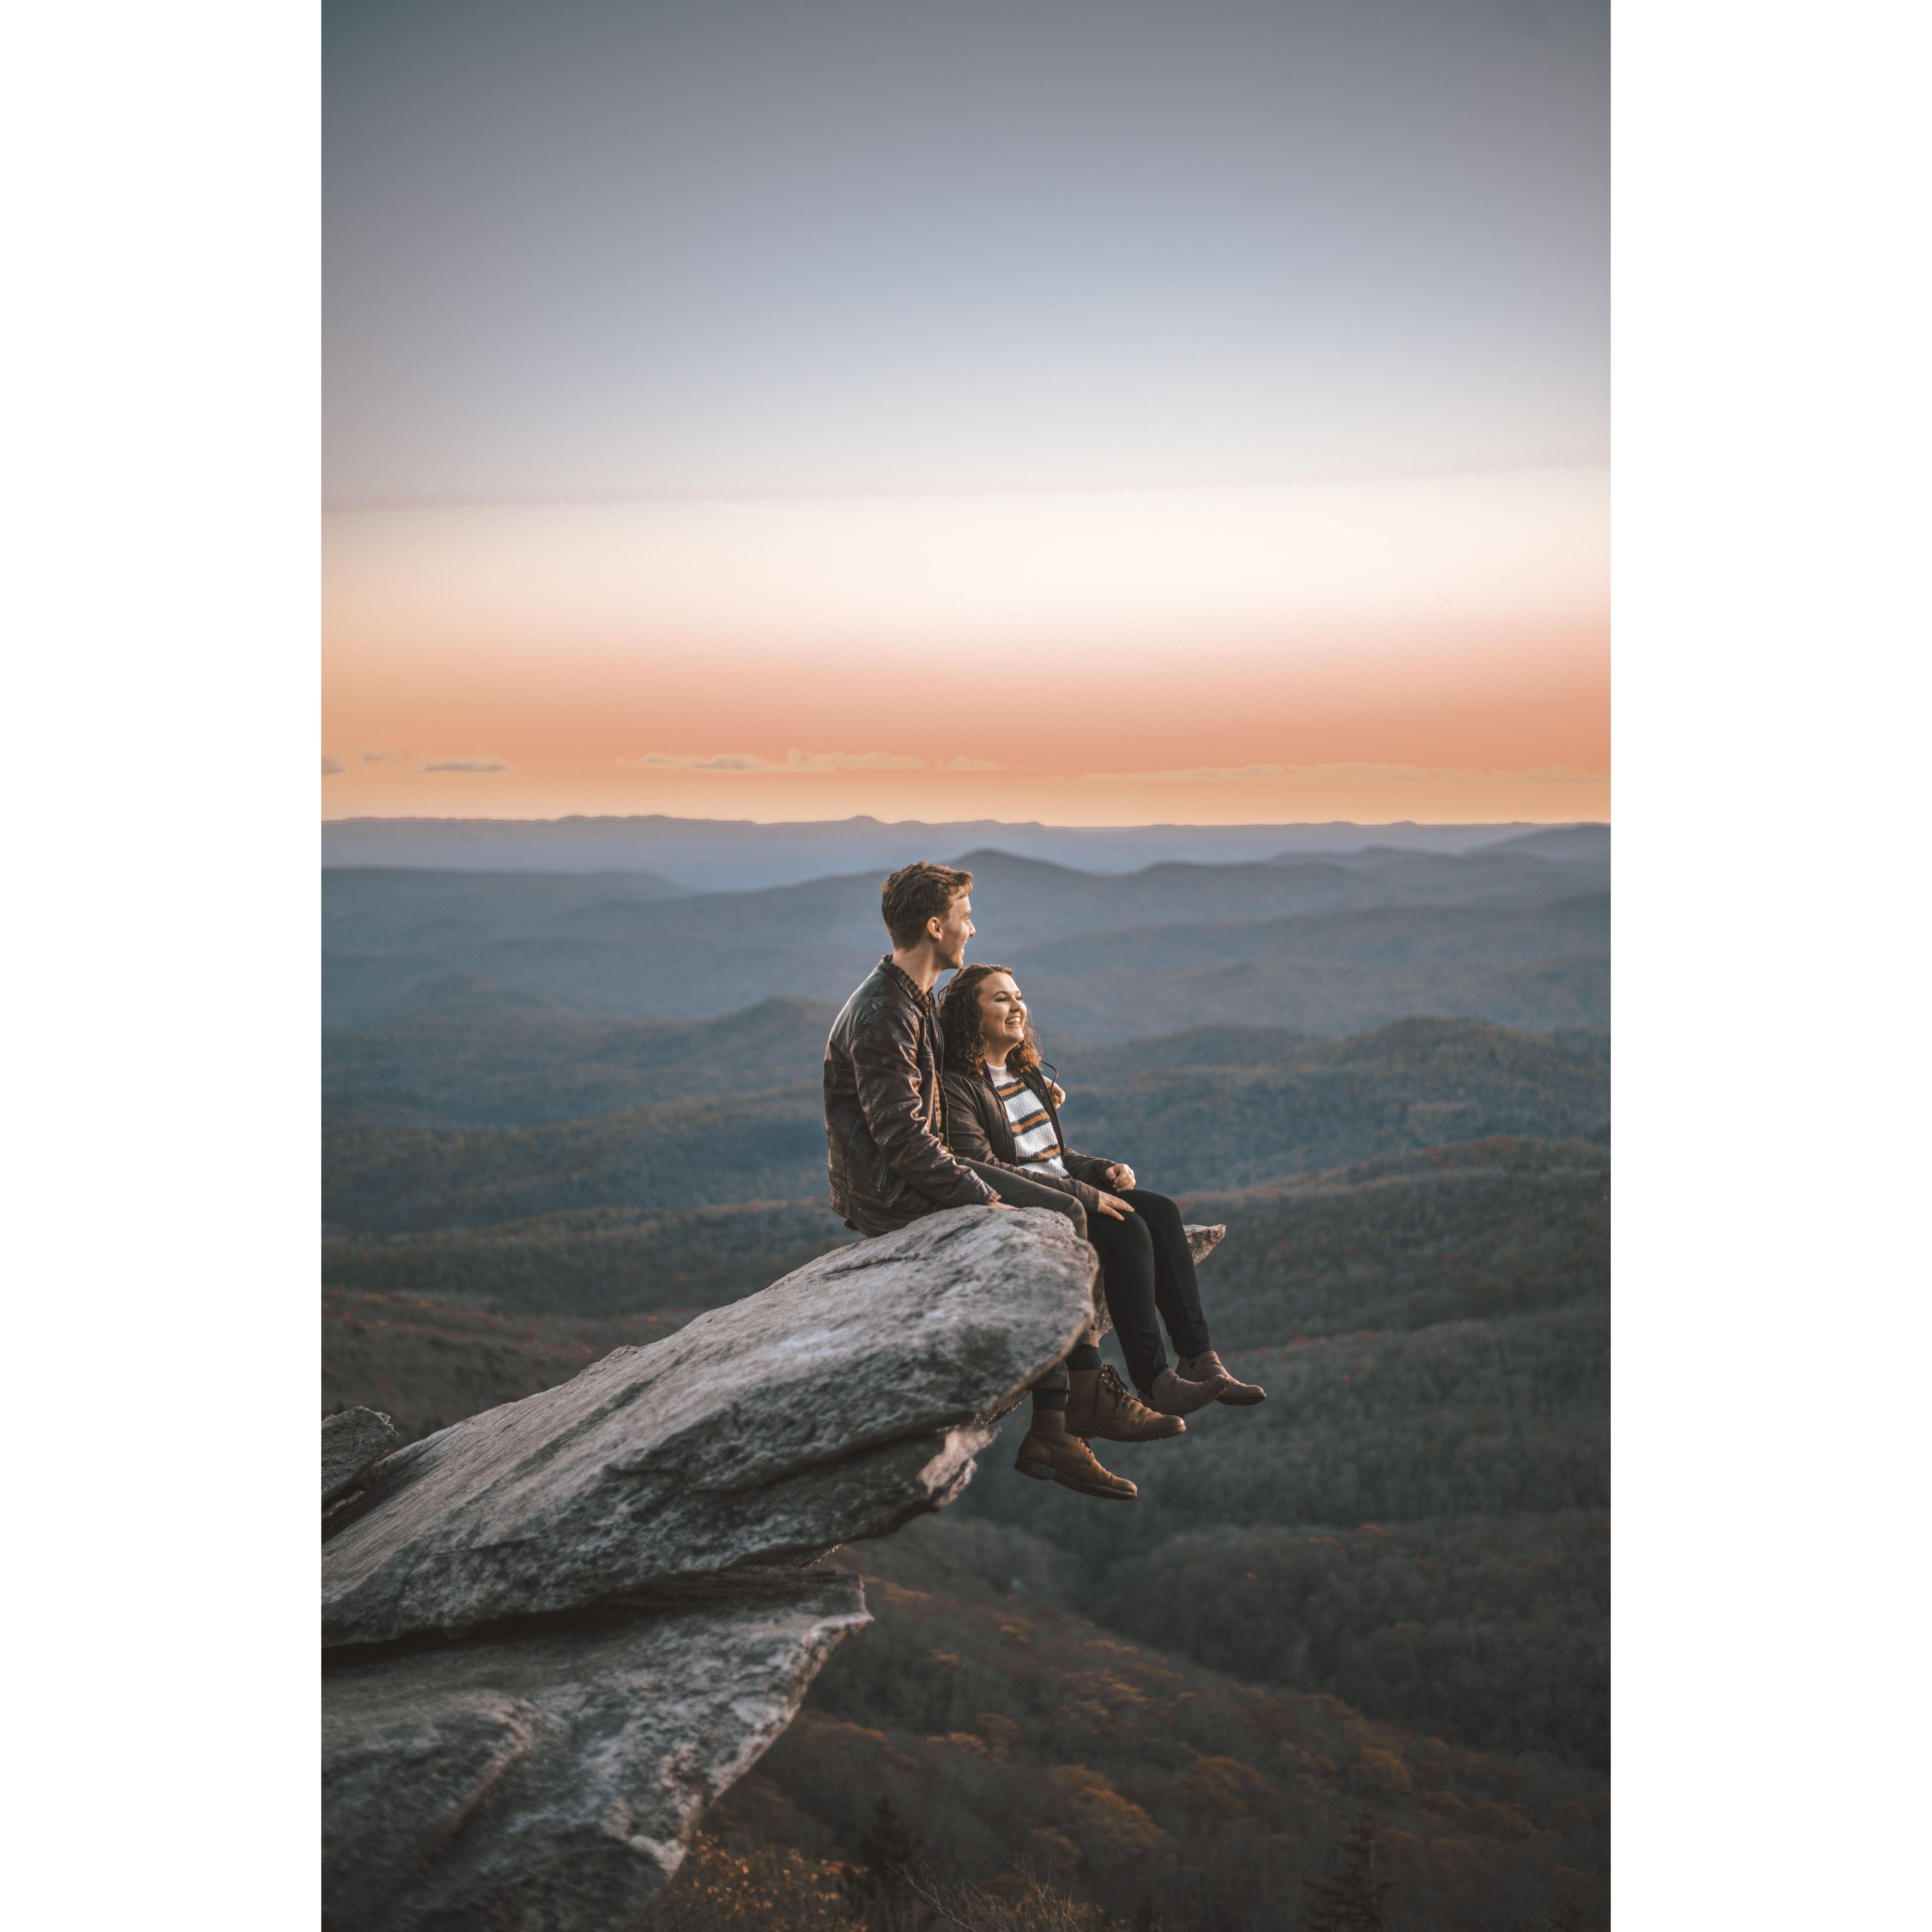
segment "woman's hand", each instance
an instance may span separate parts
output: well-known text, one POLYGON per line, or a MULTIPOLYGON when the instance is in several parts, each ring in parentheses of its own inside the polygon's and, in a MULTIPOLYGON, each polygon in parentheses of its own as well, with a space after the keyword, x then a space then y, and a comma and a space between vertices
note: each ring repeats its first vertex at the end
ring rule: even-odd
POLYGON ((1050 1089, 1054 1107, 1058 1108, 1064 1106, 1066 1097, 1066 1094, 1057 1082, 1049 1079, 1048 1084, 1050 1089))
POLYGON ((1132 1190, 1137 1184, 1134 1170, 1126 1163, 1114 1163, 1107 1171, 1108 1184, 1119 1192, 1124 1192, 1132 1190))
POLYGON ((1122 1219, 1136 1212, 1130 1204, 1112 1195, 1102 1192, 1097 1194, 1098 1210, 1111 1218, 1122 1219))

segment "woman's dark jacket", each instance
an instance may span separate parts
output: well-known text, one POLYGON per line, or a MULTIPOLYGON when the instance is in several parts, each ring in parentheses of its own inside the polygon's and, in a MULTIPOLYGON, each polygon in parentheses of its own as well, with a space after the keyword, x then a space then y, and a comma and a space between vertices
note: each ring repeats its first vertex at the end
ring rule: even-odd
POLYGON ((961 1158, 993 1164, 1047 1186, 1075 1195, 1090 1214, 1098 1211, 1099 1191, 1109 1189, 1107 1177, 1111 1161, 1077 1153, 1066 1148, 1049 1083, 1036 1067, 1017 1075, 1044 1105, 1060 1144, 1060 1157, 1071 1178, 1064 1179, 1035 1165, 1019 1165, 1009 1117, 988 1073, 952 1068, 944 1071, 946 1136, 952 1150, 961 1158))
POLYGON ((886 956, 854 993, 831 1028, 822 1068, 831 1205, 849 1225, 868 1237, 890 1232, 940 1208, 988 1204, 996 1198, 990 1186, 950 1153, 946 1138, 943 1033, 931 999, 886 956))

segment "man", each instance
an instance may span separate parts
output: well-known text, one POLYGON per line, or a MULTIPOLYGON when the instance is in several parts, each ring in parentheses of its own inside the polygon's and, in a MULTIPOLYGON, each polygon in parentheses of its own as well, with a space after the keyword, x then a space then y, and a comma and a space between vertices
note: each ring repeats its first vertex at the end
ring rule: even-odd
MULTIPOLYGON (((980 1168, 959 1160, 946 1143, 943 1082, 944 1034, 931 994, 941 972, 959 968, 972 933, 970 872, 920 861, 894 872, 883 884, 880 909, 893 947, 850 998, 830 1030, 823 1070, 831 1204, 850 1227, 868 1237, 894 1231, 928 1214, 959 1207, 1043 1207, 1067 1215, 1084 1240, 1085 1218, 1077 1200, 992 1166, 980 1168)), ((1084 1441, 1066 1430, 1070 1383, 1067 1362, 1054 1365, 1034 1386, 1033 1420, 1015 1466, 1024 1472, 1101 1498, 1132 1500, 1136 1486, 1104 1470, 1084 1441)), ((1099 1366, 1091 1342, 1076 1345, 1069 1358, 1076 1371, 1099 1366)))

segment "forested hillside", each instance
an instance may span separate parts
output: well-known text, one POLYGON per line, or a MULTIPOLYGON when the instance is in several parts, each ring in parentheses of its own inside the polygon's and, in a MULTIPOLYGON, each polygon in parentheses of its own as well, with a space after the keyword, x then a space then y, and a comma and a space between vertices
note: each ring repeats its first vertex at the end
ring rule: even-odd
POLYGON ((1166 1042, 1147 1042, 1151 1065, 1142 1068, 1138 1047, 1066 1057, 1061 1076, 1070 1096, 1062 1119, 1070 1144, 1126 1161, 1164 1192, 1225 1185, 1243 1186, 1439 1144, 1507 1136, 1600 1139, 1607 1136, 1608 1067, 1599 1039, 1556 1040, 1468 1021, 1406 1020, 1342 1041, 1282 1042, 1267 1060, 1260 1041, 1246 1064, 1190 1066, 1166 1042))
POLYGON ((674 1331, 698 1311, 694 1308, 610 1318, 520 1316, 437 1303, 422 1297, 326 1287, 322 1295, 324 1413, 360 1406, 390 1415, 405 1441, 412 1441, 464 1418, 565 1382, 616 1346, 650 1342, 674 1331))
POLYGON ((451 1229, 394 1236, 344 1235, 323 1243, 323 1278, 347 1288, 485 1307, 520 1316, 606 1316, 712 1306, 757 1291, 831 1247, 857 1238, 821 1200, 661 1210, 610 1208, 562 1212, 508 1221, 478 1230, 451 1229))
MULTIPOLYGON (((1271 1391, 1258 1411, 1208 1410, 1175 1442, 1108 1449, 1108 1460, 1141 1486, 1132 1510, 1102 1510, 1062 1491, 1011 1480, 1010 1442, 982 1459, 986 1474, 937 1525, 875 1559, 908 1583, 970 1571, 988 1584, 1026 1577, 1025 1591, 1247 1680, 1334 1693, 1371 1714, 1420 1721, 1475 1743, 1601 1762, 1606 1738, 1608 1155, 1594 1143, 1514 1138, 1435 1147, 1257 1189, 1183 1197, 1190 1218, 1225 1222, 1230 1232, 1202 1270, 1204 1299, 1216 1340, 1271 1391)), ((524 1336, 532 1388, 575 1371, 592 1320, 608 1345, 760 1286, 850 1235, 824 1207, 801 1204, 553 1215, 477 1232, 334 1242, 327 1251, 338 1397, 448 1418, 449 1377, 494 1374, 482 1343, 524 1336), (461 1304, 489 1307, 495 1327, 465 1327, 461 1304)))
POLYGON ((460 973, 446 976, 415 992, 386 1026, 323 1036, 323 1092, 326 1115, 331 1123, 414 1126, 522 1126, 579 1119, 681 1096, 755 1092, 816 1078, 835 1004, 777 997, 745 1010, 703 1022, 587 1020, 545 995, 514 994, 460 973))
POLYGON ((823 1190, 825 1160, 821 1093, 817 1083, 775 1094, 683 1100, 632 1108, 621 1113, 521 1130, 442 1130, 350 1126, 329 1129, 325 1136, 323 1216, 327 1228, 390 1232, 446 1227, 477 1228, 556 1211, 622 1206, 666 1209, 727 1202, 794 1199, 823 1190))
POLYGON ((1192 1194, 1187 1204, 1196 1220, 1226 1223, 1228 1232, 1210 1260, 1216 1334, 1235 1348, 1268 1347, 1308 1336, 1410 1329, 1602 1300, 1610 1292, 1608 1150, 1592 1142, 1508 1138, 1438 1147, 1370 1160, 1348 1169, 1298 1178, 1265 1190, 1192 1194))
POLYGON ((1159 1924, 1172 1932, 1270 1932, 1294 1923, 1304 1882, 1327 1869, 1336 1844, 1371 1808, 1384 1870, 1397 1881, 1385 1921, 1392 1932, 1491 1932, 1491 1928, 1606 1925, 1609 1794, 1601 1774, 1539 1757, 1484 1752, 1418 1728, 1367 1720, 1337 1696, 1260 1688, 1112 1632, 1062 1609, 956 1575, 949 1587, 910 1586, 894 1580, 901 1550, 935 1542, 939 1518, 891 1541, 856 1545, 838 1559, 864 1569, 876 1624, 842 1647, 814 1686, 801 1717, 706 1821, 710 1842, 754 1865, 773 1855, 824 1866, 853 1857, 886 1800, 904 1820, 914 1857, 938 1880, 998 1884, 1016 1859, 1100 1905, 1116 1925, 1159 1924))
MULTIPOLYGON (((607 1077, 634 1091, 683 1094, 614 1112, 517 1128, 442 1129, 330 1123, 325 1134, 324 1219, 332 1232, 381 1233, 487 1226, 561 1211, 618 1208, 666 1210, 704 1204, 824 1197, 825 1159, 817 1014, 776 1004, 730 1022, 620 1040, 607 1077), (769 1092, 732 1091, 729 1083, 784 1071, 798 1083, 769 1092), (699 1098, 688 1090, 713 1059, 723 1062, 720 1091, 699 1098), (734 1052, 709 1051, 722 1035, 734 1052)), ((1552 1040, 1467 1021, 1407 1021, 1341 1042, 1257 1030, 1245 1064, 1229 1064, 1227 1035, 1214 1029, 1199 1036, 1208 1064, 1190 1065, 1185 1042, 1156 1040, 1138 1048, 1066 1055, 1065 1128, 1072 1144, 1126 1160, 1170 1191, 1222 1182, 1245 1185, 1444 1142, 1506 1136, 1598 1138, 1606 1132, 1607 1068, 1600 1039, 1552 1040)), ((505 1025, 488 1048, 460 1027, 400 1031, 401 1066, 386 1090, 428 1098, 442 1087, 458 1106, 506 1106, 507 1093, 584 1090, 608 1029, 562 1024, 545 1016, 523 1032, 505 1025)), ((377 1092, 383 1035, 338 1042, 333 1091, 377 1092)))

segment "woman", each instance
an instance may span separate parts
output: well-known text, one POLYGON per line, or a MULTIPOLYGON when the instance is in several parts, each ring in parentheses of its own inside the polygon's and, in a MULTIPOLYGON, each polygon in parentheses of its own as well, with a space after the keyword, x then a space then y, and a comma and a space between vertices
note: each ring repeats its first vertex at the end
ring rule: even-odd
POLYGON ((1195 1265, 1178 1208, 1168 1196, 1139 1188, 1132 1168, 1068 1149, 1059 1129, 1059 1088, 1043 1075, 1025 1001, 1007 968, 973 964, 956 974, 942 998, 946 1133, 952 1150, 963 1160, 1003 1171, 1076 1196, 1084 1209, 1087 1237, 1100 1256, 1106 1302, 1140 1399, 1137 1403, 1090 1347, 1068 1358, 1072 1384, 1068 1431, 1132 1441, 1162 1432, 1150 1413, 1178 1418, 1214 1401, 1247 1406, 1265 1400, 1264 1390, 1231 1377, 1213 1348, 1200 1304, 1195 1265), (1160 1336, 1163 1322, 1180 1360, 1169 1366, 1160 1336))

